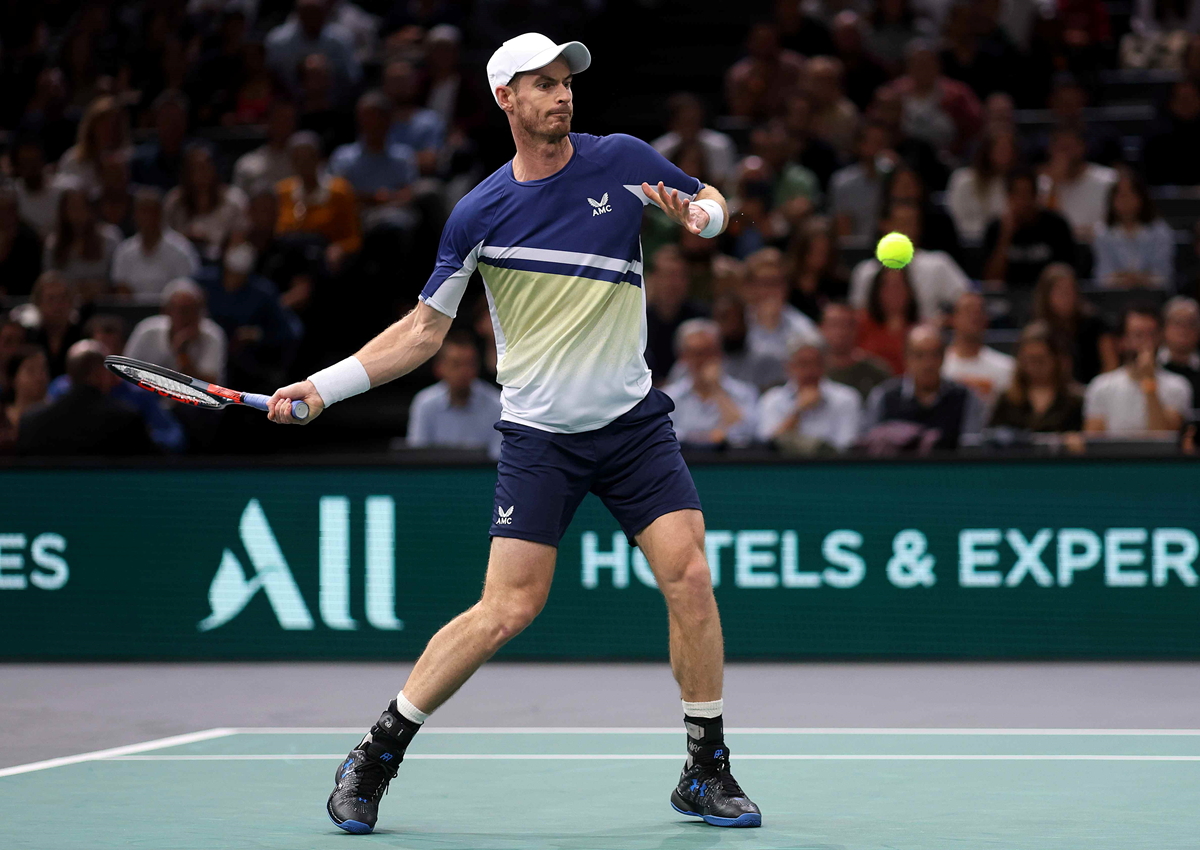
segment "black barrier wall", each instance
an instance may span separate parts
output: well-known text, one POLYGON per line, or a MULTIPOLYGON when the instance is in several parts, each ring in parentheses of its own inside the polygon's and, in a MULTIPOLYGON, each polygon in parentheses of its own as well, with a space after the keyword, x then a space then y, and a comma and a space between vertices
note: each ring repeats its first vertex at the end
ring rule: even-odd
MULTIPOLYGON (((707 549, 731 658, 882 657, 1200 657, 1200 464, 1175 461, 762 464, 702 466, 693 470, 706 507, 707 549)), ((486 561, 495 472, 487 468, 290 468, 275 469, 11 470, 0 472, 0 655, 6 658, 414 658, 435 629, 478 598, 486 561)), ((629 546, 597 499, 588 497, 562 543, 551 599, 538 621, 503 651, 508 658, 665 658, 665 609, 641 551, 629 546)))

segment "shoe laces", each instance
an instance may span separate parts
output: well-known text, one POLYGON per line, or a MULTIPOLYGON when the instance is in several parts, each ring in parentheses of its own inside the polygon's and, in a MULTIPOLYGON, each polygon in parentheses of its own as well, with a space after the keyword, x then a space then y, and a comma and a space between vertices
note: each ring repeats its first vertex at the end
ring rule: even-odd
POLYGON ((723 758, 716 763, 714 781, 729 798, 744 797, 745 794, 736 780, 731 773, 728 760, 723 758))
POLYGON ((390 781, 396 775, 375 761, 365 761, 359 765, 346 776, 346 790, 358 796, 377 802, 387 791, 390 781))

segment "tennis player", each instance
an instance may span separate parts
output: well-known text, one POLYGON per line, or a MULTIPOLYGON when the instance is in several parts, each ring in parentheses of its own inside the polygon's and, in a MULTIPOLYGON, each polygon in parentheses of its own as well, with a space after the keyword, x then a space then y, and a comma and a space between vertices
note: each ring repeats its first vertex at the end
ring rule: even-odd
POLYGON ((487 74, 496 102, 507 115, 517 154, 457 203, 442 233, 436 266, 414 310, 345 360, 273 393, 270 419, 291 424, 290 401, 300 399, 310 404, 310 423, 328 406, 407 374, 438 352, 474 271, 484 280, 498 351, 498 378, 503 387, 501 421, 495 426, 503 435, 492 523, 490 557, 481 600, 435 633, 395 699, 337 769, 327 811, 334 823, 350 833, 370 833, 376 824, 379 801, 423 722, 499 649, 529 625, 544 606, 552 581, 558 544, 586 493, 597 494, 648 560, 668 607, 671 665, 682 695, 688 757, 670 801, 676 810, 720 827, 759 827, 761 813, 732 777, 722 718, 723 638, 706 558, 701 504, 669 419, 672 401, 653 386, 643 355, 647 340, 643 270, 639 234, 645 204, 653 203, 691 232, 710 239, 722 232, 728 219, 723 195, 674 166, 645 143, 628 135, 593 136, 571 132, 574 75, 590 67, 590 52, 579 42, 557 44, 539 33, 526 33, 504 43, 488 61, 487 74))

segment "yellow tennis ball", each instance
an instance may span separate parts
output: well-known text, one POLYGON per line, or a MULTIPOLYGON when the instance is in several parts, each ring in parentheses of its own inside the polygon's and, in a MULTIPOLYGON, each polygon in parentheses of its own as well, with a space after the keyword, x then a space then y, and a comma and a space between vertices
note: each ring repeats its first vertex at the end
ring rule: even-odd
POLYGON ((880 239, 876 251, 876 256, 880 263, 889 268, 898 269, 905 267, 912 260, 914 252, 913 244, 907 236, 898 232, 892 232, 880 239))

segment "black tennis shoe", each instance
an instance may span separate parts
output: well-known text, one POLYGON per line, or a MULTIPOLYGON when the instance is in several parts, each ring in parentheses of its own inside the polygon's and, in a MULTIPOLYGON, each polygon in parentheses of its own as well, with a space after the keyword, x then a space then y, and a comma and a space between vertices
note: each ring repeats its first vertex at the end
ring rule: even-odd
POLYGON ((729 768, 728 751, 717 750, 720 754, 715 762, 694 764, 690 767, 685 766, 678 785, 671 795, 671 805, 678 813, 701 818, 710 825, 725 827, 761 827, 761 814, 758 806, 749 799, 732 775, 729 768))
POLYGON ((327 811, 334 824, 345 831, 356 834, 368 834, 372 832, 377 820, 379 803, 390 782, 397 775, 397 768, 388 764, 393 761, 398 765, 397 755, 378 743, 364 743, 350 752, 346 758, 339 764, 335 773, 335 788, 327 801, 327 811))

